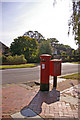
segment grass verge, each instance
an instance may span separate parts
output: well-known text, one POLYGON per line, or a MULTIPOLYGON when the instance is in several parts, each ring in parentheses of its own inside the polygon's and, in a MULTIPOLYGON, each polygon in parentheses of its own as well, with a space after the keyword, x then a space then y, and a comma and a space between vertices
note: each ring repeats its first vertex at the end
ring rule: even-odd
POLYGON ((15 68, 23 68, 32 67, 36 67, 38 65, 30 64, 25 64, 23 65, 4 65, 0 66, 0 69, 4 69, 15 68))
POLYGON ((75 63, 80 64, 80 62, 69 62, 71 63, 75 63))
POLYGON ((71 79, 76 80, 80 80, 80 73, 76 73, 74 74, 68 75, 60 77, 60 78, 71 79))

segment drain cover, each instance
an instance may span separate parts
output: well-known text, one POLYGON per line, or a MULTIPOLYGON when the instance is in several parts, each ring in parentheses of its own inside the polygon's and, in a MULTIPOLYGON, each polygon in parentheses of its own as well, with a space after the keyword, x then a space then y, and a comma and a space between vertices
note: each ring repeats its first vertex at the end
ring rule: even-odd
POLYGON ((38 115, 30 109, 28 108, 26 108, 22 110, 21 113, 22 115, 28 117, 33 117, 38 115))

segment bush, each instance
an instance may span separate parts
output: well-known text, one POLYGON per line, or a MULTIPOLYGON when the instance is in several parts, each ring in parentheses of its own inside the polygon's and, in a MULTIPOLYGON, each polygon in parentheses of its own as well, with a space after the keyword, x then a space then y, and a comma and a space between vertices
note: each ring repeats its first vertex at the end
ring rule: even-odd
POLYGON ((24 56, 25 55, 22 55, 18 56, 18 59, 20 63, 27 63, 27 61, 24 56))
POLYGON ((13 57, 12 56, 8 56, 7 58, 7 62, 10 64, 13 63, 13 57))
POLYGON ((32 63, 39 63, 40 61, 40 57, 37 55, 33 55, 29 58, 31 59, 27 62, 32 63))
POLYGON ((16 55, 14 56, 2 57, 7 59, 5 60, 4 58, 3 64, 23 64, 27 63, 27 61, 24 56, 25 55, 21 55, 19 56, 16 55))
POLYGON ((7 57, 4 55, 3 54, 1 60, 2 58, 2 64, 5 63, 7 63, 7 57))
POLYGON ((2 63, 2 59, 0 55, 0 66, 2 63))

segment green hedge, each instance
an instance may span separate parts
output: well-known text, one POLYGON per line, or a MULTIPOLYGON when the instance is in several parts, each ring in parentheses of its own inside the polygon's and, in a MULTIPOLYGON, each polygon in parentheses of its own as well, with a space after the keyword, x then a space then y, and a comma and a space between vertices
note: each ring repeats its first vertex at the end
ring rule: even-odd
POLYGON ((25 55, 19 55, 21 56, 16 55, 15 56, 11 56, 5 57, 7 56, 2 56, 2 64, 23 64, 27 63, 27 61, 24 56, 25 55))
POLYGON ((52 57, 55 59, 62 59, 63 62, 76 62, 80 61, 80 56, 78 55, 73 55, 75 56, 71 55, 70 56, 66 55, 62 55, 64 56, 58 55, 52 57))

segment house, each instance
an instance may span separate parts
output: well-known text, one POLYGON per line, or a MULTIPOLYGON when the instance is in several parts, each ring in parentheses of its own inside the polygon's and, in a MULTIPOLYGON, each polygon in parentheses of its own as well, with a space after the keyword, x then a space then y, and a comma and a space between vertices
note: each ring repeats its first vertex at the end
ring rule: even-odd
POLYGON ((53 48, 53 55, 57 55, 57 49, 55 48, 53 48))
POLYGON ((7 56, 10 54, 9 51, 9 47, 4 44, 0 41, 0 54, 7 56))

